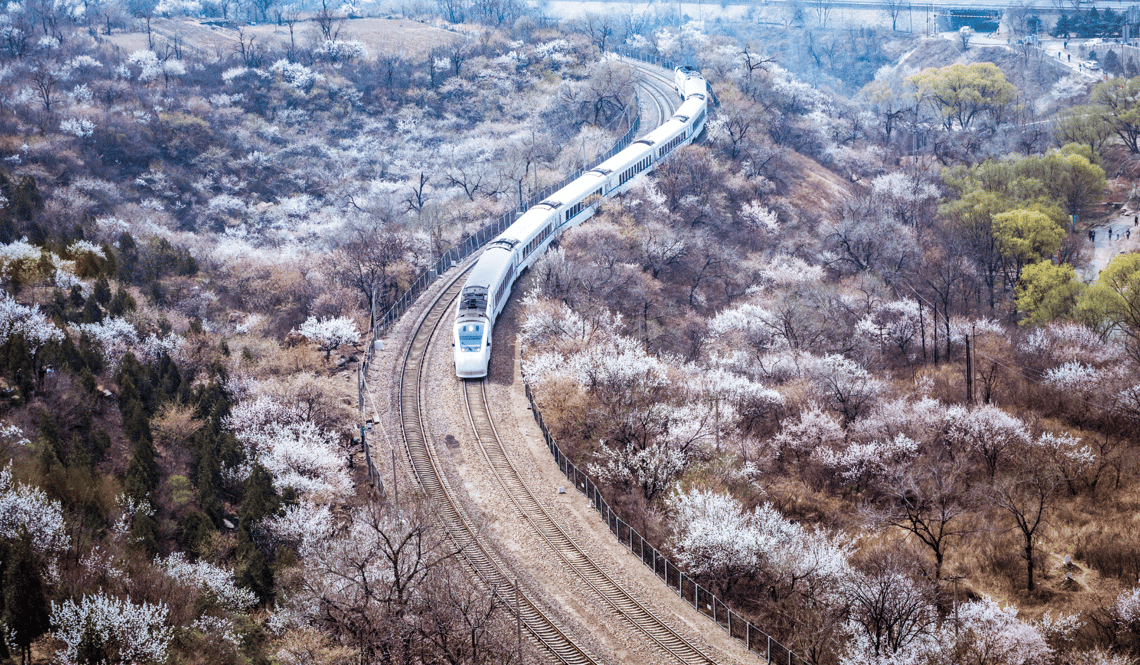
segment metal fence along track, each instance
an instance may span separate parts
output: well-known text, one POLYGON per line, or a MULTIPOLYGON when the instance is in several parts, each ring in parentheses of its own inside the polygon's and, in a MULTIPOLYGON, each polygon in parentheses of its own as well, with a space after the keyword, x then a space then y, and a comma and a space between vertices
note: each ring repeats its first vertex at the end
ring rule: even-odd
POLYGON ((636 556, 685 601, 710 618, 733 638, 739 641, 750 651, 766 659, 768 663, 795 665, 807 665, 807 662, 762 630, 729 608, 718 598, 687 575, 655 548, 615 512, 610 507, 593 481, 564 455, 554 440, 544 422, 529 383, 524 377, 525 391, 535 420, 560 470, 590 502, 619 542, 636 556))
POLYGON ((591 169, 629 146, 640 127, 640 115, 638 115, 627 132, 609 151, 589 165, 579 169, 556 184, 548 186, 533 196, 516 211, 506 213, 443 253, 439 259, 416 279, 401 296, 373 325, 373 340, 410 308, 418 297, 443 273, 466 258, 507 229, 520 215, 552 194, 575 180, 591 169))

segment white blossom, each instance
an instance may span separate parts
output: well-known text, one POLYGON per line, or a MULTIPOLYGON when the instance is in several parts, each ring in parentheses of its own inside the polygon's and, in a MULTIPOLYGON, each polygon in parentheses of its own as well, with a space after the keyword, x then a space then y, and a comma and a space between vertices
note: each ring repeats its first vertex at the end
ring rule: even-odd
POLYGON ((1009 449, 1015 446, 1028 444, 1030 440, 1029 432, 1022 421, 992 405, 983 405, 972 409, 955 405, 945 411, 945 426, 947 438, 952 444, 961 446, 981 457, 992 476, 1009 449))
POLYGON ((240 646, 241 641, 234 628, 233 621, 227 618, 212 616, 200 616, 193 622, 192 627, 206 634, 215 636, 235 646, 240 646))
POLYGON ((620 447, 603 445, 595 455, 595 460, 587 466, 588 473, 603 481, 627 483, 659 489, 666 487, 685 470, 688 462, 688 457, 683 449, 665 443, 653 443, 641 449, 632 446, 620 447))
POLYGON ((1098 366, 1118 362, 1123 356, 1124 351, 1121 345, 1109 343, 1091 329, 1079 323, 1067 322, 1053 322, 1044 326, 1036 327, 1029 332, 1019 346, 1019 350, 1029 356, 1040 357, 1057 364, 1080 362, 1093 366, 1098 366))
POLYGON ((163 603, 152 604, 144 602, 140 605, 99 592, 94 595, 85 595, 78 602, 71 600, 51 604, 52 637, 65 643, 65 648, 57 652, 57 657, 64 662, 76 663, 78 647, 89 625, 106 645, 116 647, 120 658, 124 663, 149 662, 164 662, 173 634, 173 628, 165 623, 170 609, 163 603))
POLYGON ((196 0, 160 0, 154 9, 154 13, 161 16, 173 16, 177 15, 196 16, 202 13, 202 4, 196 0))
MULTIPOLYGON (((352 486, 347 471, 347 454, 339 443, 339 436, 323 429, 313 422, 295 405, 290 405, 265 394, 255 398, 241 401, 235 406, 225 422, 245 446, 247 458, 261 463, 269 472, 278 488, 291 487, 310 500, 332 500, 344 496, 352 486)), ((247 474, 249 469, 240 467, 234 471, 240 477, 247 474)))
POLYGON ((323 543, 332 533, 335 525, 331 511, 327 505, 320 505, 307 501, 302 501, 288 507, 279 515, 267 517, 260 526, 262 534, 278 543, 290 545, 295 549, 300 557, 304 558, 317 552, 323 543))
POLYGON ((79 138, 85 138, 92 135, 96 125, 91 121, 85 118, 68 118, 61 121, 60 130, 65 133, 71 134, 79 138))
POLYGON ((360 340, 360 334, 354 321, 348 317, 337 317, 319 318, 314 316, 309 318, 295 331, 318 344, 321 349, 326 351, 326 355, 343 344, 357 344, 360 340))
POLYGON ((898 434, 894 438, 861 444, 853 443, 838 452, 828 448, 817 448, 815 456, 824 466, 838 470, 841 477, 847 482, 861 484, 891 476, 916 457, 918 452, 918 443, 903 434, 898 434))
POLYGON ((777 286, 789 286, 804 283, 811 283, 821 281, 824 276, 824 270, 822 266, 812 265, 797 257, 782 255, 772 259, 769 265, 760 273, 767 279, 777 286))
POLYGON ((1112 608, 1118 628, 1125 628, 1133 626, 1140 626, 1140 587, 1135 587, 1120 594, 1114 602, 1112 608))
POLYGON ((1045 382, 1054 385, 1059 389, 1068 391, 1077 390, 1083 393, 1092 392, 1101 382, 1100 372, 1095 368, 1080 361, 1072 361, 1047 370, 1044 377, 1045 382))
POLYGON ((25 306, 17 302, 11 295, 5 291, 0 293, 0 345, 14 335, 22 335, 33 354, 50 341, 61 341, 64 337, 63 332, 40 311, 38 305, 25 306))
POLYGON ((367 57, 368 51, 363 42, 352 40, 326 40, 314 50, 314 55, 325 58, 332 62, 346 62, 367 57))
POLYGON ((744 204, 741 211, 741 216, 747 221, 757 228, 759 228, 771 233, 777 233, 780 231, 777 214, 763 206, 757 201, 751 201, 744 204))
POLYGON ((25 530, 31 538, 32 546, 42 552, 57 554, 66 550, 70 543, 60 502, 49 500, 44 490, 15 482, 12 475, 11 461, 0 473, 0 538, 17 539, 25 530))
POLYGON ((773 439, 772 444, 783 454, 790 452, 799 456, 811 456, 814 451, 833 447, 843 440, 844 434, 840 423, 831 415, 817 408, 813 408, 800 413, 797 421, 785 423, 781 430, 773 439))
POLYGON ((211 594, 223 608, 233 611, 241 611, 257 603, 257 597, 252 591, 236 586, 233 572, 204 561, 188 562, 183 553, 177 552, 164 559, 160 557, 156 559, 155 564, 164 569, 171 578, 183 584, 201 588, 211 594))
POLYGON ((767 502, 746 513, 736 499, 722 493, 697 489, 670 495, 667 504, 673 515, 674 537, 673 542, 679 566, 695 575, 716 574, 761 568, 777 581, 811 578, 818 588, 836 587, 849 572, 848 558, 854 551, 844 536, 832 536, 820 530, 806 528, 788 520, 767 502))
POLYGON ((967 652, 963 662, 985 662, 997 665, 1027 665, 1047 662, 1052 652, 1040 631, 1033 626, 1017 619, 1017 608, 1010 606, 1002 609, 991 599, 983 598, 960 605, 958 610, 959 626, 967 652))
POLYGON ((19 446, 27 446, 30 442, 19 427, 13 424, 0 422, 0 440, 7 444, 13 444, 19 446))
POLYGON ((140 334, 133 324, 120 317, 109 317, 99 323, 81 324, 75 325, 79 331, 87 334, 102 346, 106 362, 112 368, 117 368, 123 357, 129 352, 133 353, 140 362, 151 362, 157 360, 162 353, 175 354, 183 341, 173 334, 162 337, 155 334, 144 336, 140 334))
POLYGON ((274 72, 280 73, 286 83, 299 90, 307 91, 316 83, 324 79, 324 76, 299 63, 292 63, 283 59, 274 63, 270 69, 274 72))
POLYGON ((69 66, 73 69, 95 69, 104 67, 102 63, 89 55, 84 54, 76 56, 69 62, 69 66))
POLYGON ((106 259, 105 253, 101 247, 91 242, 84 240, 75 240, 67 247, 67 252, 73 256, 83 253, 90 253, 101 259, 106 259))
POLYGON ((22 263, 33 263, 39 260, 42 253, 41 249, 32 245, 25 238, 5 245, 0 245, 0 279, 11 280, 15 269, 22 263))
POLYGON ((856 331, 883 346, 896 349, 910 358, 914 352, 912 347, 921 330, 921 315, 917 302, 909 300, 885 302, 873 308, 856 326, 856 331))

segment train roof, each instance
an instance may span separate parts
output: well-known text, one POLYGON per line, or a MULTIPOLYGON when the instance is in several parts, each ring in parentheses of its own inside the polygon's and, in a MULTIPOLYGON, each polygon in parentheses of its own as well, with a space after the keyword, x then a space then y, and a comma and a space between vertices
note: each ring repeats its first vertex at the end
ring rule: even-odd
POLYGON ((685 122, 675 118, 667 121, 654 130, 644 138, 653 142, 653 145, 661 144, 666 142, 674 136, 677 135, 686 128, 685 122))
POLYGON ((504 246, 492 244, 486 248, 480 256, 466 282, 464 287, 477 286, 489 289, 500 281, 502 274, 511 266, 511 251, 504 246))
POLYGON ((570 183, 550 196, 548 200, 557 201, 561 207, 583 198, 603 185, 608 174, 601 172, 597 169, 593 169, 570 183))
POLYGON ((525 241, 533 235, 552 216, 556 214, 548 206, 536 205, 524 213, 501 234, 499 238, 507 238, 521 242, 525 241))

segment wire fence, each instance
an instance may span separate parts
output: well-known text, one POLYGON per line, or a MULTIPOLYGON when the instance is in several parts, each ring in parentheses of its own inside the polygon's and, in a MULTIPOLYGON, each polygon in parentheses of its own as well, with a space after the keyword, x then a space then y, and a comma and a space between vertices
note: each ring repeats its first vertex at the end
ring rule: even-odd
POLYGON ((412 306, 417 298, 442 274, 506 230, 520 215, 552 194, 627 147, 640 129, 640 114, 634 118, 628 131, 611 149, 588 166, 584 166, 557 183, 549 186, 536 193, 516 210, 504 214, 480 229, 443 253, 437 261, 420 275, 397 300, 378 320, 373 322, 373 340, 377 337, 412 306))
POLYGON ((584 471, 574 465, 563 453, 551 435, 536 404, 530 384, 524 377, 525 391, 535 420, 542 433, 547 446, 563 474, 587 498, 620 543, 636 556, 685 601, 703 614, 709 617, 732 637, 769 663, 808 665, 806 661, 780 642, 728 607, 717 597, 688 576, 616 513, 604 498, 600 490, 584 471))

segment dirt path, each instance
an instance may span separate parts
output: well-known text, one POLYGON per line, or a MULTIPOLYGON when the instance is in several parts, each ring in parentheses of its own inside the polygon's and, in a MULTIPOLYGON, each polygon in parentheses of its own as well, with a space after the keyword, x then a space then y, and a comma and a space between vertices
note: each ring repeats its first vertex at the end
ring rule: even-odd
POLYGON ((1123 208, 1110 220, 1092 228, 1094 251, 1092 259, 1079 276, 1086 282, 1094 282, 1100 272, 1104 270, 1114 257, 1121 254, 1140 250, 1140 227, 1137 223, 1140 219, 1140 211, 1123 208))

